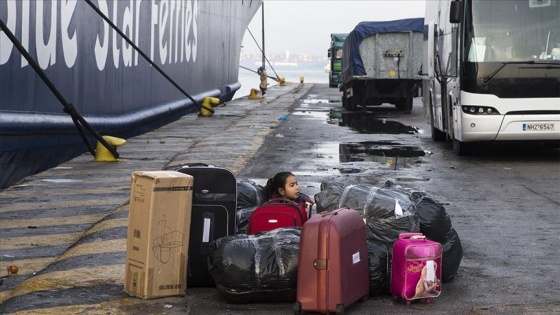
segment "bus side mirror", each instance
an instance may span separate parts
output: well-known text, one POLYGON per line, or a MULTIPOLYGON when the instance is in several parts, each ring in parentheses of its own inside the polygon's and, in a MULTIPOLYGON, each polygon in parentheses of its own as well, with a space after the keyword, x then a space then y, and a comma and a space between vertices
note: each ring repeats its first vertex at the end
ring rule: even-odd
POLYGON ((463 10, 464 6, 463 5, 463 1, 455 0, 450 3, 450 14, 449 19, 450 23, 460 23, 463 16, 463 10))

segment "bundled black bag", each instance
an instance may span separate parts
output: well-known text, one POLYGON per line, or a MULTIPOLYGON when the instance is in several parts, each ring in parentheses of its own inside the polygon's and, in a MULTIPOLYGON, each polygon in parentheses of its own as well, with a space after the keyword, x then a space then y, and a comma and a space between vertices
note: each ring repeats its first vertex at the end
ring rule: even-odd
POLYGON ((406 188, 388 181, 384 187, 409 195, 410 199, 415 205, 415 210, 419 218, 420 224, 420 232, 425 235, 428 239, 439 242, 442 246, 442 282, 449 282, 455 277, 460 265, 463 255, 462 245, 458 235, 452 224, 451 220, 447 213, 443 204, 437 201, 426 193, 406 188))
POLYGON ((237 234, 246 234, 247 225, 250 217, 257 207, 267 201, 263 187, 248 179, 243 179, 237 183, 237 207, 236 218, 237 234))
POLYGON ((321 182, 321 191, 314 196, 317 214, 325 211, 334 210, 340 208, 339 203, 341 196, 345 189, 345 185, 343 183, 335 182, 321 182))
POLYGON ((239 304, 270 302, 296 302, 297 272, 299 256, 299 245, 301 228, 297 227, 277 229, 255 235, 247 235, 239 234, 220 238, 211 244, 209 258, 209 271, 214 280, 217 289, 220 294, 227 302, 239 304))
POLYGON ((392 247, 384 243, 374 242, 368 240, 367 243, 369 270, 369 280, 370 288, 369 292, 370 296, 378 296, 388 294, 390 293, 391 256, 391 251, 392 247))
POLYGON ((340 198, 339 204, 339 208, 350 208, 358 211, 363 217, 365 208, 369 200, 371 200, 373 194, 375 194, 378 188, 372 185, 368 184, 358 184, 354 185, 350 185, 345 188, 340 198))
POLYGON ((389 189, 377 188, 370 193, 364 211, 363 216, 366 221, 368 240, 392 244, 397 240, 400 233, 420 232, 420 224, 418 215, 416 214, 415 207, 407 196, 401 193, 389 189))

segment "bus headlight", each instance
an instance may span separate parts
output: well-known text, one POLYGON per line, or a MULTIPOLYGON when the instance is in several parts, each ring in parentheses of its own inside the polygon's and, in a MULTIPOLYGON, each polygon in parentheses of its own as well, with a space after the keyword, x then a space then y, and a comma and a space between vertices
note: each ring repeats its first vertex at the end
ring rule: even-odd
POLYGON ((499 115, 499 112, 495 109, 491 107, 485 106, 462 106, 462 111, 467 114, 478 115, 499 115))

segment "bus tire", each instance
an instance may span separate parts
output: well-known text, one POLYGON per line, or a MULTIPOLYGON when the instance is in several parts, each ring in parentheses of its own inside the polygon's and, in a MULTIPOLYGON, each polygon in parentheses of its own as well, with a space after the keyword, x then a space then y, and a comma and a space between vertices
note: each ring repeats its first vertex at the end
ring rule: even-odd
POLYGON ((433 121, 431 123, 431 136, 432 140, 438 142, 445 141, 446 139, 446 133, 441 131, 435 127, 433 121))
POLYGON ((472 143, 462 142, 456 139, 453 139, 452 143, 453 147, 453 150, 456 155, 461 156, 470 155, 472 150, 472 143))
POLYGON ((441 131, 435 127, 434 120, 433 104, 431 94, 430 95, 430 107, 429 105, 430 116, 431 136, 432 140, 437 142, 444 141, 448 138, 445 132, 441 131))

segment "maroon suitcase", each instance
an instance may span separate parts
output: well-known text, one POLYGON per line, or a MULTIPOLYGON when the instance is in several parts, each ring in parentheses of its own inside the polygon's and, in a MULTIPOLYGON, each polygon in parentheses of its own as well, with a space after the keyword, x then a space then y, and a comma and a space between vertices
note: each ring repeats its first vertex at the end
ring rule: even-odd
POLYGON ((335 312, 342 315, 346 307, 361 299, 366 300, 369 295, 369 269, 365 223, 359 213, 352 209, 343 208, 320 213, 311 217, 303 226, 300 239, 300 246, 297 285, 297 300, 294 307, 294 314, 299 314, 303 311, 311 311, 323 313, 335 312))
POLYGON ((268 202, 267 202, 260 206, 252 213, 247 226, 247 234, 251 235, 259 233, 273 230, 277 228, 288 227, 301 227, 306 221, 307 217, 303 215, 297 203, 286 200, 274 199, 268 202))

